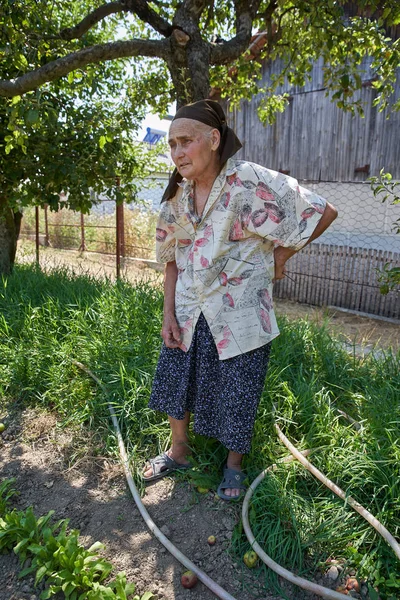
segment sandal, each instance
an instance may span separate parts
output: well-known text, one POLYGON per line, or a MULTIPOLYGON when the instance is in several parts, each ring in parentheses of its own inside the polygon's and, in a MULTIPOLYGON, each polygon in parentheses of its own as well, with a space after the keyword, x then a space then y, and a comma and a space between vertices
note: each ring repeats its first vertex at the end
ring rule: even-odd
POLYGON ((146 477, 142 476, 144 482, 148 482, 156 480, 166 476, 175 471, 191 469, 191 464, 182 464, 178 463, 164 452, 164 453, 154 458, 149 460, 150 465, 153 471, 153 475, 146 477))
POLYGON ((243 484, 247 477, 246 473, 229 468, 226 465, 223 470, 223 478, 218 488, 217 493, 220 498, 224 500, 231 501, 235 501, 240 499, 244 495, 241 493, 237 496, 229 496, 225 494, 223 490, 230 489, 235 489, 246 490, 247 486, 243 484))

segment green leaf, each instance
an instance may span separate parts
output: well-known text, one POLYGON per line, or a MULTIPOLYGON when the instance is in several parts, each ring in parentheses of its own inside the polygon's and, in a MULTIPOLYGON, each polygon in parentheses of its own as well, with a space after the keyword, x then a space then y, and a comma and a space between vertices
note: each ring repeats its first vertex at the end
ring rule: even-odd
POLYGON ((151 592, 147 591, 142 595, 141 600, 151 600, 154 596, 151 592))
POLYGON ((17 53, 14 55, 13 62, 14 66, 19 70, 25 70, 28 66, 28 62, 25 56, 21 53, 17 53))
POLYGON ((136 587, 135 583, 127 583, 125 587, 125 591, 127 595, 127 596, 132 595, 135 591, 136 587))
POLYGON ((368 585, 368 590, 369 596, 371 600, 379 600, 379 595, 374 588, 370 585, 368 585))
POLYGON ((382 17, 385 20, 389 16, 391 12, 391 8, 390 7, 386 7, 388 8, 385 8, 383 12, 382 17))
POLYGON ((92 545, 88 550, 90 552, 97 552, 98 550, 102 550, 106 547, 100 542, 98 541, 93 544, 92 545))
POLYGON ((99 146, 102 150, 103 149, 107 141, 105 136, 101 136, 99 139, 99 146))
POLYGON ((41 581, 46 574, 47 572, 47 567, 44 565, 38 569, 38 570, 36 574, 35 581, 35 587, 41 581))
POLYGON ((39 112, 38 110, 30 109, 27 113, 25 119, 26 123, 30 124, 34 124, 38 122, 39 118, 39 112))

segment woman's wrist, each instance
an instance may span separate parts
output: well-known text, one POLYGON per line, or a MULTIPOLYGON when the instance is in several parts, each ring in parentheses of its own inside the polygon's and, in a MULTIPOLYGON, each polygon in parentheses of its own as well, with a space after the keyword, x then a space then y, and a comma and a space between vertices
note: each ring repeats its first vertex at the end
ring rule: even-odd
POLYGON ((289 248, 281 246, 276 246, 274 250, 274 255, 275 261, 283 262, 284 263, 295 254, 296 254, 296 250, 292 249, 294 248, 289 248))

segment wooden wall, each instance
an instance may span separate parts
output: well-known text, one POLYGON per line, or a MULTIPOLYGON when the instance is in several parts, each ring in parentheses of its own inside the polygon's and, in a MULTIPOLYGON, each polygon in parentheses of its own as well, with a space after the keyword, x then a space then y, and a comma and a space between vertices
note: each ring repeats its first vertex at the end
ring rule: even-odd
MULTIPOLYGON (((258 95, 250 102, 243 102, 240 109, 228 113, 228 117, 244 146, 237 157, 256 162, 275 170, 289 172, 291 176, 304 180, 319 181, 364 181, 371 175, 377 175, 382 167, 391 172, 394 178, 400 179, 400 112, 394 113, 387 119, 388 111, 380 112, 372 105, 377 94, 370 84, 372 74, 367 63, 362 66, 366 71, 362 75, 365 86, 358 93, 364 104, 365 118, 354 116, 336 107, 327 96, 323 81, 323 64, 321 59, 313 65, 310 79, 303 88, 286 85, 278 91, 290 93, 291 100, 285 112, 277 117, 275 124, 262 126, 256 111, 263 95, 258 95), (366 173, 355 170, 370 165, 366 173)), ((278 61, 264 65, 262 85, 269 82, 272 74, 280 72, 282 64, 278 61)), ((395 88, 395 99, 400 98, 400 68, 395 88)))

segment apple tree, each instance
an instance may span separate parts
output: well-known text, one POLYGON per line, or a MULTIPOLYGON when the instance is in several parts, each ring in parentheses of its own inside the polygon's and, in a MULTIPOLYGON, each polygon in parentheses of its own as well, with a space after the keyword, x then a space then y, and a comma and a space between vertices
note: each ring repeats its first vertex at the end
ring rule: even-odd
MULTIPOLYGON (((94 154, 81 154, 81 147, 76 146, 69 164, 84 156, 91 170, 82 181, 91 186, 90 178, 97 168, 105 170, 108 157, 113 158, 111 139, 121 144, 130 137, 122 135, 122 124, 130 110, 112 108, 124 101, 131 102, 131 119, 136 107, 150 106, 162 113, 171 101, 176 100, 178 105, 208 97, 212 86, 235 103, 261 92, 264 96, 260 106, 260 118, 271 121, 276 110, 284 110, 288 98, 276 92, 284 79, 301 86, 306 82, 313 61, 320 57, 324 59, 324 84, 334 101, 343 109, 362 112, 362 107, 352 94, 361 87, 360 66, 366 56, 370 56, 377 104, 382 108, 391 102, 394 109, 400 109, 400 101, 392 102, 393 84, 400 61, 400 44, 396 36, 400 22, 400 4, 392 0, 361 0, 350 2, 343 0, 209 0, 118 0, 107 2, 100 0, 79 0, 75 2, 56 0, 0 0, 0 67, 1 125, 4 135, 0 141, 1 161, 33 158, 32 149, 48 147, 43 130, 53 139, 46 121, 53 119, 61 129, 67 118, 70 143, 77 143, 78 130, 85 132, 83 114, 96 122, 89 137, 94 154), (280 60, 282 72, 261 91, 259 85, 262 63, 266 60, 280 60), (119 136, 109 132, 107 122, 120 114, 119 136), (65 115, 74 113, 72 121, 65 115)), ((26 191, 27 181, 31 184, 32 194, 24 197, 30 202, 41 175, 45 154, 36 155, 37 178, 33 167, 29 172, 15 170, 14 196, 26 191)), ((4 245, 4 231, 11 232, 10 210, 16 212, 3 178, 0 182, 0 205, 2 213, 0 229, 0 256, 4 245)), ((59 190, 60 178, 51 179, 49 170, 46 190, 59 190)), ((34 196, 37 203, 45 200, 34 196)))

